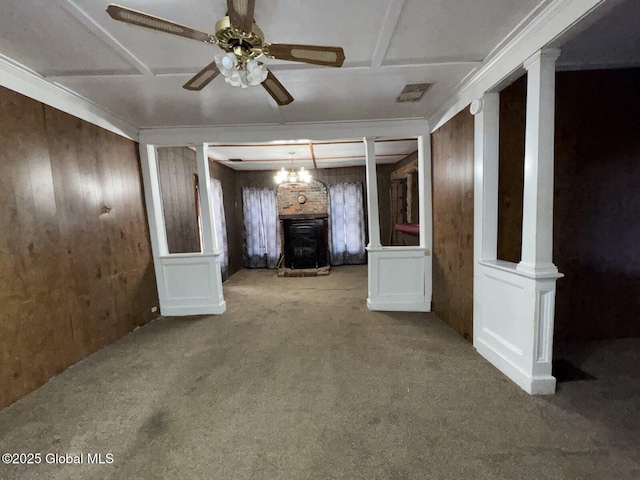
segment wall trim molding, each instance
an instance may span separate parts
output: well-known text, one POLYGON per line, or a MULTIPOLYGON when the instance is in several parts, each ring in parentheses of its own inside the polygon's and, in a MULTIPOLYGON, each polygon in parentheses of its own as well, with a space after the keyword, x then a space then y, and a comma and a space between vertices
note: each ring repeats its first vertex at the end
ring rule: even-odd
POLYGON ((503 81, 520 76, 522 64, 537 51, 551 43, 567 30, 604 3, 606 0, 553 0, 538 15, 505 45, 485 60, 480 68, 457 87, 443 104, 429 119, 429 123, 432 127, 432 132, 438 129, 468 105, 475 99, 482 97, 484 93, 493 91, 503 81))
POLYGON ((180 316, 203 315, 218 315, 224 313, 226 310, 226 300, 218 304, 212 304, 197 306, 173 306, 161 308, 161 314, 164 316, 180 316))
POLYGON ((397 302, 386 302, 372 301, 371 299, 367 299, 367 309, 374 311, 392 311, 425 312, 431 312, 431 302, 411 302, 407 303, 397 302))
POLYGON ((504 356, 502 355, 481 339, 476 339, 474 345, 479 354, 492 364, 498 368, 498 370, 510 379, 529 394, 536 395, 551 395, 555 393, 556 387, 556 379, 552 376, 530 376, 504 356))
POLYGON ((81 119, 131 140, 138 141, 139 128, 131 123, 69 89, 59 84, 50 82, 44 77, 25 66, 5 56, 0 54, 0 85, 28 97, 81 119))

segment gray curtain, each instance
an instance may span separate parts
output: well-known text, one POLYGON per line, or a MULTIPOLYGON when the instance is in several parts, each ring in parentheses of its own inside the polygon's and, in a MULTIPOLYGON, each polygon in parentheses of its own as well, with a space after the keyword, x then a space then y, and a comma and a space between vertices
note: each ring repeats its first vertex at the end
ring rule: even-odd
POLYGON ((328 185, 329 203, 329 216, 331 236, 330 241, 330 257, 332 265, 351 264, 359 264, 366 263, 365 244, 365 225, 362 184, 358 183, 344 183, 328 185))
POLYGON ((226 222, 224 207, 222 186, 220 181, 215 179, 211 179, 211 184, 213 203, 216 234, 218 247, 222 252, 220 258, 222 277, 223 281, 227 278, 229 261, 226 222))
POLYGON ((277 207, 277 193, 275 189, 264 188, 242 187, 245 236, 245 244, 246 268, 276 268, 280 255, 280 238, 277 207))

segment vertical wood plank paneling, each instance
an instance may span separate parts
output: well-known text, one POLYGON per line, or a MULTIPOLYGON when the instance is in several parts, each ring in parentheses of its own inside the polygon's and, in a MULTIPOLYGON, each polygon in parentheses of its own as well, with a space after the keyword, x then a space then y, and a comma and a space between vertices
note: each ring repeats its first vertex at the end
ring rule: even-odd
POLYGON ((565 277, 557 281, 555 329, 556 342, 640 336, 640 113, 638 109, 640 102, 640 68, 630 69, 558 72, 556 76, 555 184, 554 209, 554 262, 565 277))
POLYGON ((139 170, 135 144, 106 131, 8 90, 0 88, 0 197, 3 205, 0 215, 0 314, 0 409, 42 384, 55 374, 131 330, 131 322, 123 329, 119 319, 134 318, 139 325, 152 319, 151 307, 158 303, 146 225, 126 235, 144 214, 139 176, 131 181, 130 172, 139 170), (130 294, 118 312, 114 311, 115 299, 132 285, 144 293, 131 302, 130 294), (117 271, 127 277, 128 287, 112 280, 117 271), (107 213, 103 206, 108 203, 112 209, 107 213), (120 230, 126 234, 119 239, 120 230))
POLYGON ((471 341, 473 334, 473 197, 474 127, 473 118, 465 109, 432 134, 433 204, 433 310, 440 318, 451 326, 467 340, 471 341))
POLYGON ((500 92, 499 154, 498 215, 498 258, 516 263, 521 260, 523 208, 524 169, 527 76, 525 75, 500 92))
POLYGON ((193 175, 197 173, 195 152, 185 147, 164 147, 158 149, 159 173, 168 244, 170 253, 200 252, 200 237, 196 211, 194 181, 193 175))

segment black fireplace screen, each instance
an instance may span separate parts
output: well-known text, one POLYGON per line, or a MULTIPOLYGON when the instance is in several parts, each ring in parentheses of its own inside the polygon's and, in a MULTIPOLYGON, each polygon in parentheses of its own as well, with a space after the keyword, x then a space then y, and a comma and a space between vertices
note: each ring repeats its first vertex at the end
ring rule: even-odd
POLYGON ((318 268, 327 266, 327 255, 325 219, 296 219, 294 220, 284 220, 283 224, 284 232, 284 243, 285 267, 295 269, 318 268))

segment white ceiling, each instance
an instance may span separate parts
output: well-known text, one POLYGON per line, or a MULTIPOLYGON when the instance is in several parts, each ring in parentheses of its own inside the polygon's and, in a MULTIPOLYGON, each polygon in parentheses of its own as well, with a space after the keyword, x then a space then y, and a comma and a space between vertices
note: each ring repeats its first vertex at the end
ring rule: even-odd
MULTIPOLYGON (((49 81, 61 84, 139 127, 207 125, 269 124, 429 117, 451 93, 457 84, 473 71, 501 41, 526 23, 527 15, 549 0, 325 0, 303 2, 296 0, 256 0, 255 19, 270 42, 340 45, 345 49, 346 61, 341 69, 316 67, 304 64, 271 60, 265 61, 296 100, 290 105, 279 108, 262 88, 235 89, 219 78, 200 92, 190 92, 180 88, 190 77, 211 61, 218 47, 114 21, 104 12, 109 2, 105 0, 3 0, 0 18, 0 53, 44 76, 49 81), (435 84, 420 103, 400 104, 394 101, 405 83, 427 82, 435 84)), ((215 21, 225 14, 225 0, 117 0, 120 4, 213 33, 215 21)))
POLYGON ((604 16, 592 19, 588 28, 583 28, 580 24, 576 27, 581 32, 575 35, 571 31, 566 35, 571 39, 560 43, 562 54, 558 61, 558 69, 595 69, 640 67, 640 0, 630 0, 622 1, 618 0, 611 3, 613 8, 602 12, 604 16))

